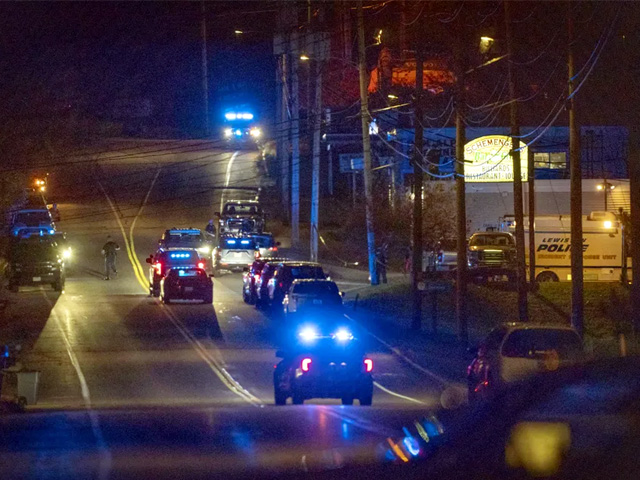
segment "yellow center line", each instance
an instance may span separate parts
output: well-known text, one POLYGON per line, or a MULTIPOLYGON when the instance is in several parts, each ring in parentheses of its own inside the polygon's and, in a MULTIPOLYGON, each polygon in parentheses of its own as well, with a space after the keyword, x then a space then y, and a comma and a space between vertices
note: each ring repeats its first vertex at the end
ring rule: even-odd
POLYGON ((113 212, 121 232, 125 246, 126 252, 133 269, 136 278, 142 287, 145 292, 148 291, 148 282, 138 269, 136 266, 136 262, 135 257, 129 245, 128 239, 123 225, 120 219, 117 211, 114 204, 110 198, 100 181, 98 184, 106 198, 113 212))

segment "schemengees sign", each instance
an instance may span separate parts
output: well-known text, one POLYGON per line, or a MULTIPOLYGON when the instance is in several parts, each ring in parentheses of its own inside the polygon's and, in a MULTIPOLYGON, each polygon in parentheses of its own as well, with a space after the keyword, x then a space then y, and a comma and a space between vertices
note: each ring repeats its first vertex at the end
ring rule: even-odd
MULTIPOLYGON (((498 135, 482 136, 469 142, 465 146, 465 182, 513 182, 513 162, 510 155, 511 145, 511 137, 498 135)), ((523 182, 528 180, 528 169, 527 148, 524 143, 520 141, 521 178, 523 182)))

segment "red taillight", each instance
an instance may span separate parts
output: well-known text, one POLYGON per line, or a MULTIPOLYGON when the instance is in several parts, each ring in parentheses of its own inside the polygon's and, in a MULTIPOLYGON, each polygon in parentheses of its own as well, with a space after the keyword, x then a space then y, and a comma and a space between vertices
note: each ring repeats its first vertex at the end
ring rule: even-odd
POLYGON ((155 268, 157 274, 160 275, 161 275, 162 269, 162 264, 159 262, 158 262, 154 264, 154 268, 155 268))
POLYGON ((260 278, 260 274, 254 274, 254 281, 258 281, 260 278))
POLYGON ((259 251, 256 251, 254 254, 254 258, 257 259, 259 259, 261 256, 259 251))
POLYGON ((200 262, 197 264, 198 268, 203 269, 205 265, 204 262, 200 262))
POLYGON ((279 249, 276 247, 272 247, 268 250, 272 251, 276 251, 279 249))
POLYGON ((372 372, 373 368, 373 362, 372 360, 367 358, 368 359, 364 359, 364 364, 366 373, 367 372, 372 372))
POLYGON ((301 362, 301 368, 303 372, 308 372, 310 368, 311 362, 312 364, 312 359, 310 358, 303 358, 301 362))

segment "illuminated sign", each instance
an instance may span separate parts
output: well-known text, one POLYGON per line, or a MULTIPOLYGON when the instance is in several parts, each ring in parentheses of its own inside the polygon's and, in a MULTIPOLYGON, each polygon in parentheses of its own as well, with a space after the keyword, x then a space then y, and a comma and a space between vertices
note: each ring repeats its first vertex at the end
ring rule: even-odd
MULTIPOLYGON (((513 162, 510 155, 511 145, 511 137, 499 135, 491 135, 475 139, 465 144, 464 165, 466 182, 513 182, 513 162)), ((521 141, 519 145, 520 151, 521 175, 522 181, 528 181, 528 169, 527 146, 521 141)))

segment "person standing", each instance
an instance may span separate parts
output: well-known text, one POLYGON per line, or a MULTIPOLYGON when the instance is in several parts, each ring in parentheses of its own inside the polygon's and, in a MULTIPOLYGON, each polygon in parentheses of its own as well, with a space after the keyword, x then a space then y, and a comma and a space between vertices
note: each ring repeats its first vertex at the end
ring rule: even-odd
POLYGON ((387 245, 385 244, 377 249, 376 255, 377 265, 377 274, 378 278, 382 283, 387 284, 387 265, 388 261, 387 254, 387 245))
POLYGON ((105 259, 105 280, 110 280, 110 276, 111 272, 117 275, 116 262, 117 256, 117 252, 120 248, 118 244, 112 240, 111 236, 107 235, 107 240, 102 249, 102 253, 105 259))

